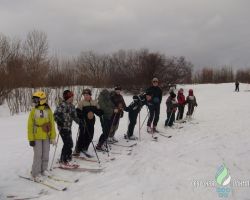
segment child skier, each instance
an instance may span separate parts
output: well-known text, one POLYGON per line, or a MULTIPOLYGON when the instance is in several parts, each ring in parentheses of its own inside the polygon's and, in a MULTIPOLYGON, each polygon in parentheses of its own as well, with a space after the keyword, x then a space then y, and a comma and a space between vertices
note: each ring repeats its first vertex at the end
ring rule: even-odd
POLYGON ((187 114, 187 118, 191 118, 192 115, 194 110, 195 109, 193 108, 198 106, 196 99, 196 98, 193 93, 193 90, 191 89, 189 89, 189 93, 186 99, 186 104, 188 104, 188 110, 186 116, 187 114))
POLYGON ((124 137, 126 139, 132 140, 136 140, 137 139, 133 134, 137 119, 138 115, 140 111, 143 106, 148 104, 151 101, 152 97, 150 93, 148 91, 148 93, 137 96, 133 96, 133 101, 129 106, 124 109, 127 113, 128 112, 129 119, 129 123, 127 133, 124 137))
POLYGON ((103 110, 103 114, 100 119, 102 127, 102 133, 100 137, 97 145, 96 148, 99 151, 107 151, 107 147, 104 146, 106 146, 105 143, 108 138, 110 131, 111 126, 113 126, 113 122, 112 118, 115 113, 118 113, 118 109, 115 108, 115 106, 111 100, 110 92, 106 89, 104 89, 104 90, 100 92, 100 94, 98 98, 98 103, 99 105, 101 110, 103 110))
POLYGON ((55 125, 52 111, 46 102, 47 98, 45 93, 41 91, 33 93, 32 100, 34 106, 30 112, 28 120, 28 138, 30 146, 33 147, 34 153, 33 161, 32 170, 31 174, 34 181, 39 182, 43 181, 43 176, 49 176, 48 167, 49 156, 50 144, 56 145, 55 138, 56 136, 55 125))
POLYGON ((178 104, 178 111, 177 115, 176 120, 182 120, 183 118, 184 109, 185 105, 185 97, 183 93, 183 89, 181 87, 178 92, 177 98, 178 104))
POLYGON ((118 111, 114 113, 112 117, 112 124, 109 135, 108 140, 109 143, 114 143, 119 141, 114 137, 116 131, 117 131, 119 124, 120 118, 122 118, 124 113, 123 112, 123 111, 126 106, 125 102, 122 95, 120 94, 121 92, 121 88, 120 86, 116 86, 115 89, 115 91, 111 92, 111 100, 115 106, 115 109, 118 111))
POLYGON ((99 106, 95 100, 92 100, 91 94, 92 96, 92 94, 90 89, 84 89, 83 93, 84 99, 78 103, 77 112, 78 116, 82 122, 81 124, 80 122, 80 131, 76 146, 75 153, 83 157, 87 157, 89 158, 94 156, 90 153, 88 151, 89 146, 92 141, 94 134, 95 116, 94 114, 101 116, 103 113, 103 111, 99 109, 99 106))
POLYGON ((176 99, 176 94, 172 91, 171 91, 169 96, 166 102, 167 108, 167 118, 165 122, 165 126, 170 126, 170 127, 172 126, 174 121, 175 121, 175 115, 176 109, 178 105, 176 99))
POLYGON ((63 100, 57 107, 54 113, 54 117, 58 127, 59 133, 63 141, 63 147, 61 152, 60 163, 63 167, 69 168, 73 168, 77 166, 69 161, 73 160, 72 159, 72 150, 73 146, 72 133, 71 129, 73 119, 78 125, 80 122, 75 107, 73 104, 73 96, 74 96, 73 92, 69 91, 70 90, 65 90, 63 93, 63 100))

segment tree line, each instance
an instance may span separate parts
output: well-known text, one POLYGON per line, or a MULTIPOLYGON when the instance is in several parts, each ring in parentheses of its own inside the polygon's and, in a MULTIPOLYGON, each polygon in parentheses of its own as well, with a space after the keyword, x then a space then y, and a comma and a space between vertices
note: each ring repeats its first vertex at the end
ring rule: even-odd
POLYGON ((151 79, 156 75, 165 85, 175 83, 186 83, 191 82, 192 76, 192 63, 187 61, 184 57, 170 57, 158 52, 152 52, 147 49, 133 50, 120 50, 111 54, 99 54, 91 51, 78 53, 79 55, 70 59, 60 58, 49 55, 49 45, 46 33, 35 30, 27 33, 25 40, 13 39, 0 33, 0 74, 1 78, 0 85, 0 96, 4 95, 14 88, 27 87, 33 88, 40 87, 55 87, 81 85, 87 85, 107 87, 111 87, 118 84, 124 88, 129 90, 135 88, 143 87, 149 84, 151 79))
POLYGON ((90 85, 96 87, 112 87, 115 85, 120 85, 125 89, 131 91, 147 87, 153 77, 158 77, 164 90, 170 85, 174 84, 195 83, 219 83, 232 82, 236 79, 242 82, 250 82, 250 69, 238 70, 234 73, 231 67, 226 66, 219 68, 205 67, 198 71, 193 72, 193 64, 184 57, 180 57, 168 56, 159 52, 153 52, 147 49, 131 50, 120 50, 110 54, 100 54, 91 51, 81 52, 75 57, 68 59, 49 55, 49 41, 45 32, 34 30, 27 33, 25 40, 12 38, 0 33, 0 104, 2 99, 14 89, 18 88, 57 87, 66 87, 78 85, 90 85))

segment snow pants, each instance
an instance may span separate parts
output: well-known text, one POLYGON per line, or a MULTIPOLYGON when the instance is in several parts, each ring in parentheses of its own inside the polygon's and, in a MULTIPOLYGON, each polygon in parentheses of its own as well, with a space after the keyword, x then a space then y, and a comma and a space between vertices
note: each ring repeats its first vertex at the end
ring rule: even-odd
POLYGON ((49 156, 50 146, 50 140, 48 139, 44 140, 37 140, 35 141, 35 145, 33 148, 34 153, 32 169, 32 176, 35 177, 41 173, 48 169, 49 156))
POLYGON ((63 147, 61 153, 60 161, 62 162, 66 162, 71 161, 72 157, 72 151, 73 145, 72 134, 71 130, 63 129, 61 129, 59 133, 63 141, 63 147))
POLYGON ((159 119, 160 111, 160 104, 155 104, 152 106, 148 106, 149 110, 149 118, 147 124, 148 128, 149 126, 150 128, 153 121, 153 127, 156 127, 158 123, 159 119))

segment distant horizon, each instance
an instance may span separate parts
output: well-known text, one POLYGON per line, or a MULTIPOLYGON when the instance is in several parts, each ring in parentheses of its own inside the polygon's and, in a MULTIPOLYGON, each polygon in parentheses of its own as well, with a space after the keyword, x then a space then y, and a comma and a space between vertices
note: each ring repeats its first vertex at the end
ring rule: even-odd
POLYGON ((50 49, 50 54, 56 54, 60 56, 67 57, 78 56, 81 51, 93 51, 99 53, 105 53, 109 54, 119 50, 137 49, 145 48, 151 51, 157 51, 168 56, 184 56, 186 59, 194 64, 195 69, 206 67, 231 66, 235 69, 250 67, 250 62, 249 58, 250 50, 250 39, 249 41, 250 29, 249 25, 250 13, 248 10, 250 2, 245 0, 219 0, 221 1, 209 0, 202 1, 196 0, 159 0, 155 1, 151 0, 146 1, 138 0, 134 1, 130 0, 124 1, 109 0, 103 1, 94 0, 90 1, 86 0, 81 1, 79 0, 65 1, 59 0, 36 0, 38 1, 27 0, 17 1, 1 0, 0 15, 1 33, 12 38, 16 37, 24 39, 26 34, 34 29, 47 33, 50 49))

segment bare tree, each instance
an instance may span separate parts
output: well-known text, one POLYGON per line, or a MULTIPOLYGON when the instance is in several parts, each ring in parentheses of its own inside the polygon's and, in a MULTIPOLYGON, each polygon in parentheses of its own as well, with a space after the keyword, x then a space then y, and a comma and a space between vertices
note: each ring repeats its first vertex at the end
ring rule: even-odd
POLYGON ((104 76, 107 74, 108 70, 107 71, 109 59, 110 58, 106 55, 99 55, 92 52, 82 52, 78 58, 77 61, 77 65, 76 69, 83 79, 90 84, 92 84, 98 86, 105 82, 106 77, 104 76))
POLYGON ((49 68, 48 49, 48 42, 47 37, 45 33, 40 31, 35 30, 28 33, 25 41, 23 45, 23 52, 25 60, 25 66, 27 75, 30 82, 30 86, 34 87, 35 86, 41 86, 43 83, 48 73, 49 68))

